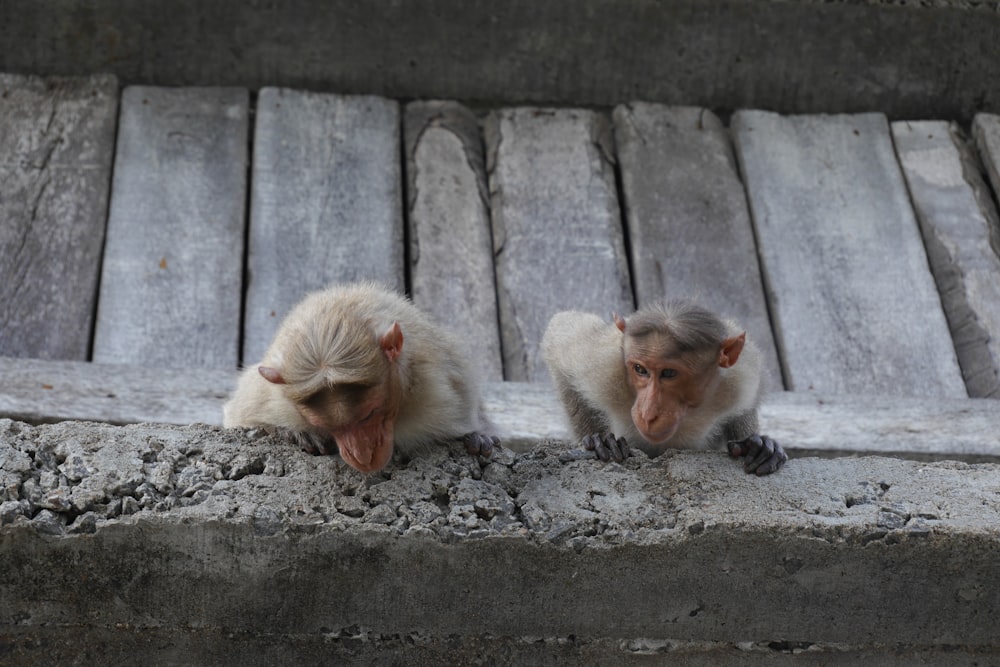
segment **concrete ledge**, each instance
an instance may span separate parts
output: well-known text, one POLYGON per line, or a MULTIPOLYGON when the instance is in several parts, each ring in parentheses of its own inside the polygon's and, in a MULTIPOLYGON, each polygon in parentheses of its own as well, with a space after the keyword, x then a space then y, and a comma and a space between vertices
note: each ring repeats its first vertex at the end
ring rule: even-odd
MULTIPOLYGON (((946 459, 1000 463, 1000 440, 997 435, 1000 422, 1000 401, 988 399, 914 399, 885 396, 842 396, 811 392, 777 392, 766 396, 761 412, 762 429, 783 444, 794 455, 832 456, 878 454, 920 460, 946 459)), ((0 389, 0 416, 36 424, 70 420, 99 421, 120 424, 144 422, 221 425, 222 406, 235 384, 235 372, 206 369, 161 369, 126 365, 38 360, 0 357, 5 379, 0 389)), ((491 382, 483 386, 484 412, 507 448, 523 452, 547 440, 566 440, 570 437, 561 406, 549 385, 511 382, 491 382)))
POLYGON ((0 434, 0 651, 38 661, 65 657, 68 645, 84 655, 138 645, 154 660, 264 663, 275 645, 294 646, 290 655, 387 659, 403 646, 418 646, 414 658, 464 660, 505 654, 525 663, 551 654, 566 660, 630 660, 682 650, 706 664, 739 661, 786 650, 813 651, 835 662, 876 654, 1000 659, 995 619, 1000 609, 1000 467, 994 464, 926 463, 883 458, 793 459, 781 473, 764 479, 748 476, 723 453, 675 453, 651 461, 640 456, 622 465, 583 461, 559 463, 560 447, 543 445, 520 456, 507 451, 486 465, 447 445, 366 478, 334 458, 311 457, 269 437, 208 427, 116 426, 68 423, 33 427, 4 419, 0 434), (212 636, 234 648, 221 656, 212 636))
POLYGON ((844 0, 839 2, 751 0, 558 0, 542 3, 526 0, 333 1, 287 0, 263 3, 224 0, 208 3, 193 0, 65 0, 7 0, 0 4, 0 71, 38 74, 112 72, 126 84, 279 86, 385 95, 396 98, 436 98, 493 102, 609 106, 630 100, 699 105, 715 109, 763 108, 786 112, 848 112, 879 109, 892 117, 970 119, 977 110, 1000 111, 996 82, 1000 76, 1000 17, 993 2, 970 0, 844 0))

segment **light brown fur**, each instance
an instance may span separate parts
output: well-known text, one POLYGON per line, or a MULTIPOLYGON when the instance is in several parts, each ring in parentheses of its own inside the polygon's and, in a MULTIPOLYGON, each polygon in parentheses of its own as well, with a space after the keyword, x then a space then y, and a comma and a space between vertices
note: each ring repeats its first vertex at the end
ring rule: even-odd
MULTIPOLYGON (((654 457, 669 448, 702 449, 715 448, 747 437, 757 432, 757 410, 761 394, 762 361, 759 351, 750 341, 746 342, 737 363, 729 368, 720 368, 718 381, 704 403, 689 410, 675 433, 666 443, 652 444, 642 437, 633 420, 631 412, 636 395, 629 382, 623 357, 624 335, 615 324, 590 313, 566 311, 553 316, 543 337, 542 348, 557 391, 568 415, 575 437, 582 438, 596 432, 609 431, 625 438, 630 445, 654 457)), ((727 336, 737 336, 741 331, 733 322, 723 322, 727 336)), ((640 312, 643 318, 653 311, 655 317, 670 316, 657 306, 640 312)))
POLYGON ((399 400, 394 421, 394 447, 406 451, 444 439, 455 438, 481 429, 479 387, 463 353, 464 347, 457 337, 431 322, 429 318, 405 298, 368 282, 334 287, 306 296, 286 317, 261 361, 242 372, 235 392, 224 408, 225 427, 250 426, 278 427, 294 435, 322 437, 304 416, 300 402, 312 393, 343 383, 380 381, 397 370, 391 379, 399 400), (391 328, 397 322, 404 338, 400 355, 391 363, 377 344, 380 335, 391 328), (273 383, 263 377, 258 368, 277 369, 284 383, 273 383))

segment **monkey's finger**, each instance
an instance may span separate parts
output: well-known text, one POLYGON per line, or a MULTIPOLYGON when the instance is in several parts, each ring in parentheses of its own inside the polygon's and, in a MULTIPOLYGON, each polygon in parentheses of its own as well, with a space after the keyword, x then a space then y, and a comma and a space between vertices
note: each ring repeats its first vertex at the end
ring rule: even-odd
POLYGON ((612 459, 613 454, 608 442, 613 443, 613 438, 607 433, 602 434, 595 434, 591 437, 594 443, 594 450, 598 458, 602 461, 606 462, 612 459))
POLYGON ((600 435, 595 433, 586 436, 581 440, 581 444, 586 450, 590 451, 594 451, 598 445, 600 440, 600 435))
POLYGON ((482 436, 482 441, 479 450, 479 455, 484 458, 488 458, 492 457, 494 446, 497 444, 498 440, 489 436, 482 436))
POLYGON ((566 463, 581 460, 594 458, 594 451, 580 448, 574 448, 574 449, 561 453, 558 458, 561 463, 566 463))
MULTIPOLYGON (((776 443, 769 437, 764 436, 755 438, 761 443, 759 448, 755 451, 748 453, 744 465, 744 470, 749 473, 757 471, 764 463, 769 461, 776 455, 775 450, 776 443)), ((758 474, 767 474, 760 471, 758 474)))
POLYGON ((493 450, 493 446, 499 441, 496 439, 478 432, 471 432, 462 437, 465 445, 467 453, 474 456, 478 455, 487 458, 491 457, 493 450))
POLYGON ((729 443, 729 451, 731 456, 736 457, 755 457, 764 445, 759 435, 754 434, 741 441, 729 443))
POLYGON ((620 463, 621 461, 621 453, 617 446, 614 436, 610 433, 604 433, 601 437, 601 446, 603 450, 607 451, 608 459, 603 460, 613 460, 620 463))
POLYGON ((788 456, 784 449, 776 442, 765 436, 765 442, 769 441, 773 446, 773 453, 771 457, 756 470, 756 475, 761 476, 771 474, 780 470, 788 459, 788 456))
POLYGON ((614 435, 609 433, 605 435, 603 442, 604 446, 608 449, 611 459, 618 463, 622 463, 628 455, 627 445, 623 437, 615 439, 614 435))
POLYGON ((320 439, 316 439, 315 444, 316 449, 323 455, 329 455, 333 452, 329 449, 324 441, 320 439))
POLYGON ((632 453, 629 445, 627 441, 624 437, 620 437, 616 440, 622 453, 623 459, 626 458, 631 457, 632 453))

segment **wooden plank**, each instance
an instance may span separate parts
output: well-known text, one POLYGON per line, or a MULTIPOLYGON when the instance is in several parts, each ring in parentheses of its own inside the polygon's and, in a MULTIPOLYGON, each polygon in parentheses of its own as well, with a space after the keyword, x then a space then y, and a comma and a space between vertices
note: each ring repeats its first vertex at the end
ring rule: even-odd
MULTIPOLYGON (((761 429, 782 443, 793 456, 788 471, 794 470, 794 459, 804 456, 882 455, 921 460, 953 459, 974 462, 1000 462, 1000 445, 996 427, 1000 420, 1000 401, 989 399, 918 399, 887 396, 842 396, 804 392, 777 392, 766 397, 761 409, 761 429)), ((126 365, 9 358, 0 358, 5 380, 0 387, 0 417, 36 423, 72 420, 102 421, 119 424, 143 422, 222 424, 222 407, 236 383, 235 371, 204 369, 157 369, 126 365)), ((555 440, 574 447, 559 403, 551 388, 540 383, 490 382, 483 386, 484 412, 507 448, 522 452, 555 440)))
MULTIPOLYGON (((975 142, 996 196, 1000 199, 1000 115, 995 114, 979 113, 974 117, 972 130, 975 142)), ((995 247, 1000 249, 1000 240, 995 240, 995 247)))
POLYGON ((997 426, 1000 422, 1000 401, 990 399, 914 398, 883 395, 830 395, 812 392, 779 392, 766 397, 760 411, 762 432, 769 434, 796 456, 837 456, 880 455, 919 460, 962 460, 970 462, 1000 462, 1000 440, 997 436, 997 426))
POLYGON ((894 153, 886 119, 882 114, 783 117, 769 112, 739 111, 734 115, 732 126, 757 234, 776 337, 785 365, 788 388, 835 393, 911 396, 966 396, 965 387, 903 179, 894 153))
POLYGON ((334 283, 370 279, 401 291, 404 286, 404 262, 399 104, 379 97, 320 94, 267 87, 259 92, 255 132, 248 258, 248 278, 242 360, 249 365, 262 357, 284 315, 306 294, 334 283))
POLYGON ((118 98, 118 81, 112 76, 44 79, 0 73, 0 355, 41 358, 86 360, 89 355, 102 249, 104 240, 118 98))
POLYGON ((450 326, 467 343, 477 375, 484 381, 499 381, 503 378, 484 152, 477 119, 467 108, 453 102, 417 102, 408 105, 405 114, 404 130, 406 143, 410 277, 412 300, 437 320, 450 326))
POLYGON ((636 298, 639 307, 662 298, 689 298, 747 328, 750 337, 762 351, 771 387, 782 388, 781 372, 769 318, 746 197, 727 130, 713 112, 702 108, 635 103, 616 107, 613 118, 621 174, 636 298))
POLYGON ((167 367, 236 368, 238 358, 248 143, 249 91, 238 88, 160 88, 126 87, 123 96, 93 357, 95 361, 167 367))
POLYGON ((957 125, 943 121, 897 122, 892 124, 893 137, 924 239, 926 249, 949 324, 969 396, 1000 398, 1000 257, 991 245, 991 236, 1000 241, 1000 222, 988 188, 980 173, 978 162, 957 125))
POLYGON ((518 108, 492 112, 485 124, 497 286, 506 380, 549 382, 548 372, 540 353, 539 343, 550 316, 563 309, 578 309, 608 314, 612 311, 630 312, 633 306, 612 164, 610 124, 604 115, 587 110, 518 108))
POLYGON ((151 422, 186 424, 198 422, 214 425, 222 424, 222 406, 236 385, 236 371, 198 368, 154 368, 134 365, 0 358, 4 371, 4 382, 0 390, 0 416, 33 423, 43 423, 67 420, 101 421, 116 424, 151 422))

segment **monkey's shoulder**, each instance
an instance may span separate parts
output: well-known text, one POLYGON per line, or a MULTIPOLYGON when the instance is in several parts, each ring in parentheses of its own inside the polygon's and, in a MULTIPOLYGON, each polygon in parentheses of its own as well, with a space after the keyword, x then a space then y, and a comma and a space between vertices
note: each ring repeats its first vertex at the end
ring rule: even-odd
POLYGON ((266 381, 258 371, 258 364, 245 368, 239 376, 236 389, 223 407, 223 423, 225 427, 271 425, 294 430, 307 429, 308 425, 284 394, 279 386, 266 381))
POLYGON ((562 311, 553 316, 548 325, 542 339, 542 350, 549 367, 564 368, 577 365, 597 363, 601 370, 605 370, 601 362, 611 360, 617 364, 620 358, 621 334, 613 323, 607 321, 594 314, 576 311, 562 311))

